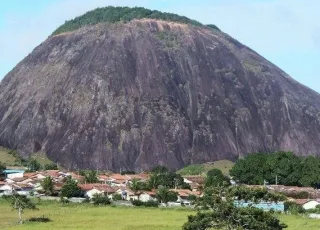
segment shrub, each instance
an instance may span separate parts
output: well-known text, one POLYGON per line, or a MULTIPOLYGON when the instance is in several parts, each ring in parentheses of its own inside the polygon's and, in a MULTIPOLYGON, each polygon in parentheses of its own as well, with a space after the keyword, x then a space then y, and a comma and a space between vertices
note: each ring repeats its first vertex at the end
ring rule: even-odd
POLYGON ((106 196, 102 194, 95 194, 92 199, 94 205, 107 205, 111 204, 111 200, 106 196))
POLYGON ((49 222, 52 221, 50 220, 52 219, 42 216, 44 217, 33 217, 27 220, 30 222, 46 222, 44 223, 49 222))
POLYGON ((137 206, 143 206, 144 202, 143 202, 139 200, 133 200, 131 201, 132 205, 137 206))
POLYGON ((302 206, 293 202, 289 202, 289 201, 284 203, 285 212, 287 213, 294 214, 300 214, 305 213, 305 211, 302 206))
POLYGON ((113 195, 112 198, 114 201, 118 201, 122 200, 122 198, 121 194, 116 193, 116 194, 113 195))
POLYGON ((156 201, 152 201, 152 200, 145 202, 138 200, 132 200, 131 203, 135 206, 151 207, 158 207, 159 203, 156 201))

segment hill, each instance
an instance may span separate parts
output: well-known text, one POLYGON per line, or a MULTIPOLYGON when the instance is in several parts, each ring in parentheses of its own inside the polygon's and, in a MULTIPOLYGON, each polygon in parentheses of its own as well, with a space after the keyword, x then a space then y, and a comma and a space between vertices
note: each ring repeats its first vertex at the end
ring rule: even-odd
MULTIPOLYGON (((0 86, 0 146, 17 150, 21 156, 27 158, 31 153, 45 152, 49 158, 67 168, 143 171, 160 164, 172 169, 180 169, 187 165, 227 159, 233 161, 249 153, 256 152, 291 151, 303 156, 314 154, 320 155, 320 95, 297 82, 277 67, 249 48, 222 32, 208 27, 177 21, 148 18, 137 19, 126 22, 89 24, 84 22, 77 29, 51 36, 37 47, 2 80, 0 86)), ((119 15, 124 14, 119 8, 119 15)))
POLYGON ((229 172, 232 167, 233 167, 234 163, 230 161, 226 160, 219 160, 221 161, 217 161, 208 163, 191 165, 185 167, 179 170, 178 173, 181 175, 204 175, 202 176, 206 175, 207 172, 212 169, 218 169, 222 171, 224 175, 229 175, 229 172))

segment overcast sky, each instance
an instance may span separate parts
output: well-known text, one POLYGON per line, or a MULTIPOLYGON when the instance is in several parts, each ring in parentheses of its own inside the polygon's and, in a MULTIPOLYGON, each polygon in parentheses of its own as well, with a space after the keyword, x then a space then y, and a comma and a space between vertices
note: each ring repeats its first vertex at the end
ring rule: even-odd
POLYGON ((0 79, 4 77, 11 69, 38 45, 43 41, 60 25, 65 21, 80 15, 95 8, 111 5, 132 6, 141 6, 153 9, 180 14, 207 24, 215 24, 222 30, 256 51, 277 65, 297 80, 320 93, 320 75, 318 69, 320 58, 320 0, 196 0, 78 0, 1 0, 0 11, 0 79))

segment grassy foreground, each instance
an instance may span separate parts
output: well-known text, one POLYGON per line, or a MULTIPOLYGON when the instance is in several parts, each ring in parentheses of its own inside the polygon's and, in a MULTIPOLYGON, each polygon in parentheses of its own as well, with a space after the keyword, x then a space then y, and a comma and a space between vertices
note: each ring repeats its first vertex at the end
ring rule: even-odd
MULTIPOLYGON (((43 229, 47 230, 52 229, 81 229, 130 230, 174 230, 181 229, 181 226, 187 221, 187 216, 194 213, 192 210, 170 209, 143 208, 109 207, 94 207, 88 204, 83 204, 79 205, 73 204, 69 204, 63 205, 58 203, 44 202, 38 205, 39 211, 25 211, 23 218, 26 219, 32 217, 38 217, 42 216, 49 217, 52 221, 48 223, 26 223, 22 225, 15 225, 17 218, 17 213, 11 209, 7 203, 0 201, 0 229, 43 229)), ((320 220, 311 219, 300 216, 279 215, 280 219, 289 226, 287 230, 302 230, 300 229, 316 230, 320 229, 320 220)))

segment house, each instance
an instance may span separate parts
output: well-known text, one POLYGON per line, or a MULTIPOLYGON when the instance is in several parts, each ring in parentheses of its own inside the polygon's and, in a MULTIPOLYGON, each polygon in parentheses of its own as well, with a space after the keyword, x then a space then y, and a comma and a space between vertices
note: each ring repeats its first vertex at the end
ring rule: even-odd
POLYGON ((320 203, 318 201, 314 200, 311 200, 302 205, 302 207, 306 210, 315 209, 317 205, 319 205, 320 203))
POLYGON ((24 172, 26 171, 24 170, 11 169, 7 169, 3 171, 6 177, 7 178, 11 179, 15 178, 19 178, 23 177, 24 172))
POLYGON ((21 185, 19 186, 15 184, 5 184, 7 185, 0 186, 0 194, 3 195, 11 195, 15 193, 17 193, 21 195, 29 195, 32 190, 33 190, 33 186, 29 185, 21 185))
POLYGON ((145 202, 152 201, 156 201, 157 199, 156 200, 156 195, 155 191, 145 191, 147 192, 142 192, 139 197, 139 200, 145 202))
POLYGON ((127 189, 121 188, 116 191, 116 193, 120 194, 123 200, 131 201, 134 200, 139 200, 140 192, 135 193, 130 190, 131 189, 127 189))
POLYGON ((92 198, 94 194, 104 194, 109 197, 116 192, 116 189, 107 184, 79 184, 80 189, 86 194, 84 195, 90 198, 90 199, 92 198))
POLYGON ((91 199, 95 196, 93 195, 99 194, 103 194, 103 192, 97 189, 94 188, 90 190, 85 193, 85 196, 91 199))

